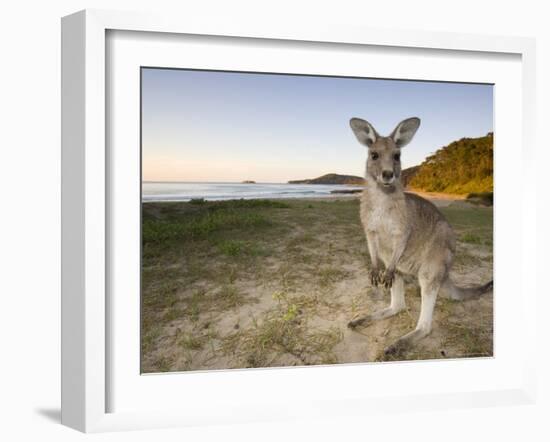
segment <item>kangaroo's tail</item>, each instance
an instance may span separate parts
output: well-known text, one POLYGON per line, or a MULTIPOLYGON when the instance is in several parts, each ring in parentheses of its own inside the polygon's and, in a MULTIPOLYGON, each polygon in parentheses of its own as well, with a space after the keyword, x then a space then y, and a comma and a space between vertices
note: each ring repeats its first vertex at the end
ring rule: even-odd
POLYGON ((466 287, 458 287, 448 278, 444 286, 444 288, 450 298, 457 301, 463 301, 477 299, 481 297, 485 293, 492 291, 493 287, 493 280, 485 284, 476 286, 466 287))

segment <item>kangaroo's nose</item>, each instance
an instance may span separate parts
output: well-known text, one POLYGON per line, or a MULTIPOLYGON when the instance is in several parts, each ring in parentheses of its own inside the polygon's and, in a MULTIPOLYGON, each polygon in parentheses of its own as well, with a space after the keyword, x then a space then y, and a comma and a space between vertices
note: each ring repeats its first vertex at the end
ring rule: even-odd
POLYGON ((393 171, 384 170, 382 173, 382 178, 383 176, 384 180, 391 180, 394 176, 394 175, 393 171))

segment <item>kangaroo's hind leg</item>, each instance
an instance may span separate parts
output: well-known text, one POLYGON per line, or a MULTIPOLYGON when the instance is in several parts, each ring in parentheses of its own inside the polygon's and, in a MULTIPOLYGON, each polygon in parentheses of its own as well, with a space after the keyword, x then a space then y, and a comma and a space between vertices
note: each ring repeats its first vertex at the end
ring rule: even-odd
POLYGON ((400 312, 406 308, 405 299, 405 289, 403 277, 397 274, 391 288, 391 299, 390 306, 365 316, 349 322, 348 327, 353 329, 359 326, 366 326, 374 321, 384 319, 392 316, 400 312))
POLYGON ((409 348, 414 344, 426 336, 431 332, 433 314, 436 301, 439 292, 446 277, 446 272, 444 268, 440 269, 428 268, 419 272, 419 282, 421 290, 421 309, 419 318, 415 330, 411 331, 400 338, 394 343, 385 349, 384 354, 386 356, 399 354, 409 348))

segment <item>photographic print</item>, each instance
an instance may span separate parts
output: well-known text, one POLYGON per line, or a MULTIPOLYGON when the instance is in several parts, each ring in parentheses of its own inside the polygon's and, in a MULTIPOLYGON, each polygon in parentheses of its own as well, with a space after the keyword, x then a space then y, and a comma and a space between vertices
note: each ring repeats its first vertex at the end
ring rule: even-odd
POLYGON ((489 357, 493 356, 493 84, 483 84, 142 67, 141 76, 141 373, 318 365, 413 360, 489 357))

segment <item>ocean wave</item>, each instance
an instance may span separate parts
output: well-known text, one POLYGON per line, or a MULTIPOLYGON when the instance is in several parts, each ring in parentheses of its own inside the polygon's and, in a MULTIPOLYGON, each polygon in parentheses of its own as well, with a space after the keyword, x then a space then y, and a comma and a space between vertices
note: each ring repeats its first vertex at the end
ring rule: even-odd
POLYGON ((319 185, 303 184, 299 185, 283 184, 265 184, 205 183, 143 183, 142 190, 142 201, 146 202, 163 201, 189 201, 193 199, 202 199, 210 201, 236 199, 261 199, 278 198, 323 197, 330 196, 332 190, 354 188, 346 185, 319 185))

